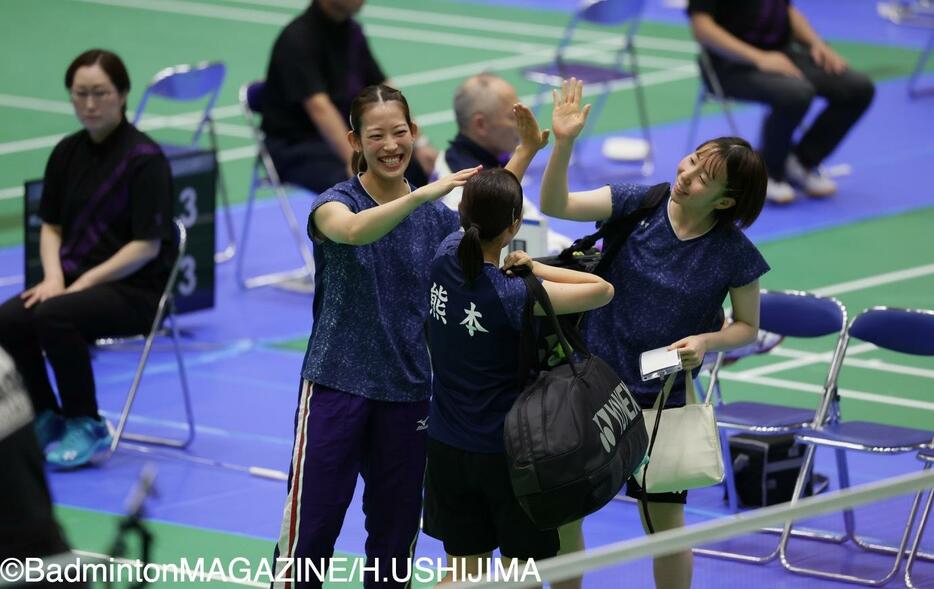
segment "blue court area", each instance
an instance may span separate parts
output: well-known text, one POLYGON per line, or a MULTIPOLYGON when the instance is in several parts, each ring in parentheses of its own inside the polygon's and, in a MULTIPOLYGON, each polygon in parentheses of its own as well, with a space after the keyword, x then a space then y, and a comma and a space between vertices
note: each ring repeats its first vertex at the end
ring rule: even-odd
MULTIPOLYGON (((126 496, 146 463, 158 467, 157 493, 148 506, 150 520, 180 526, 267 543, 270 557, 278 534, 287 483, 250 474, 250 467, 286 473, 290 460, 304 339, 312 326, 311 296, 268 288, 245 291, 238 287, 231 262, 217 266, 216 308, 179 318, 198 434, 186 453, 125 446, 101 466, 68 473, 48 472, 56 505, 106 514, 121 514, 126 496)), ((874 222, 891 217, 933 219, 934 193, 929 177, 934 158, 934 96, 908 100, 905 75, 881 76, 872 108, 826 165, 840 172, 838 196, 827 200, 803 199, 788 207, 769 205, 749 232, 773 266, 763 285, 775 289, 819 289, 850 294, 851 315, 875 303, 934 307, 934 224, 923 230, 878 229, 874 222), (882 268, 870 267, 855 252, 874 249, 876 258, 885 259, 887 248, 895 252, 882 268), (916 269, 911 279, 876 280, 887 272, 916 269), (862 290, 839 286, 862 278, 870 281, 862 290), (788 260, 782 253, 801 252, 788 260)), ((920 50, 928 32, 882 22, 870 0, 802 0, 798 3, 828 40, 920 50)), ((657 157, 654 175, 643 180, 631 166, 606 162, 599 153, 605 136, 638 133, 638 129, 620 129, 595 136, 576 153, 589 166, 572 174, 572 187, 585 188, 624 178, 652 183, 671 180, 677 162, 684 154, 690 111, 651 127, 657 157)), ((168 342, 160 342, 151 358, 129 426, 132 431, 181 435, 184 428, 175 360, 168 342)), ((776 562, 759 566, 695 558, 694 587, 842 587, 837 583, 792 576, 776 562)), ((301 262, 287 235, 279 208, 271 199, 258 203, 246 271, 253 273, 295 267, 301 262)), ((135 371, 138 348, 100 350, 95 358, 99 402, 106 417, 116 419, 135 371)), ((595 547, 642 535, 636 504, 616 500, 584 522, 586 545, 595 547)), ((860 411, 905 410, 915 427, 934 426, 934 365, 911 364, 912 390, 925 391, 909 404, 862 405, 860 411)), ((794 557, 854 573, 887 565, 887 557, 868 556, 850 548, 793 543, 794 557)), ((911 498, 903 497, 857 510, 857 520, 865 535, 895 543, 911 498)), ((881 459, 850 454, 853 485, 920 469, 913 454, 881 459)), ((595 572, 585 578, 585 588, 651 587, 651 564, 644 560, 595 572)), ((489 8, 507 6, 521 10, 567 12, 571 0, 462 0, 441 3, 444 9, 482 17, 489 8)), ((689 524, 728 515, 721 487, 691 492, 687 511, 689 524)), ((362 482, 347 514, 337 550, 362 555, 365 535, 361 506, 362 482)), ((22 245, 0 249, 0 299, 21 291, 22 245)), ((687 29, 684 13, 661 0, 649 1, 645 21, 687 29)), ((899 369, 879 370, 848 387, 881 395, 889 391, 899 369)), ((756 106, 736 105, 736 119, 744 134, 755 139, 763 110, 756 106)), ((714 107, 702 116, 698 138, 727 134, 728 126, 714 107)), ((762 534, 731 541, 730 546, 769 552, 776 537, 762 534)), ((816 369, 788 376, 798 388, 820 385, 826 363, 816 369)), ((588 225, 552 220, 551 227, 574 238, 591 231, 588 225)), ((541 153, 531 167, 529 196, 537 201, 537 182, 548 156, 541 153)), ((934 587, 934 563, 921 561, 914 570, 922 586, 934 587)), ((442 557, 441 543, 422 535, 416 555, 442 557)), ((817 471, 835 480, 835 465, 829 452, 818 453, 817 471)), ((839 515, 801 523, 806 527, 842 529, 839 515)), ((310 203, 306 195, 295 194, 291 200, 300 219, 305 219, 310 203)), ((238 2, 244 4, 283 6, 294 12, 305 3, 238 2)), ((697 88, 695 82, 676 100, 689 105, 697 88)), ((232 206, 236 227, 242 226, 243 205, 232 206)), ((929 533, 923 548, 934 552, 934 534, 929 533)), ((241 194, 247 187, 231 184, 231 193, 241 194)), ((6 79, 3 92, 17 94, 6 79)), ((218 244, 227 238, 218 225, 218 244)), ((789 356, 800 351, 789 343, 789 356)))

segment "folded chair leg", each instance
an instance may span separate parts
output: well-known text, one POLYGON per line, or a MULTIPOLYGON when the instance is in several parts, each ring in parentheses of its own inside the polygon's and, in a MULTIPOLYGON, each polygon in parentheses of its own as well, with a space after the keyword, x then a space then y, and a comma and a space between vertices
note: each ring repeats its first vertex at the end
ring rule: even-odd
MULTIPOLYGON (((912 575, 912 568, 916 557, 919 553, 920 543, 921 542, 934 500, 934 488, 928 492, 924 508, 919 519, 917 532, 907 557, 904 576, 905 586, 909 589, 916 589, 912 575)), ((924 468, 929 470, 931 463, 927 463, 924 468)), ((923 493, 918 493, 919 500, 923 493)))
MULTIPOLYGON (((850 484, 848 466, 846 451, 842 449, 834 449, 838 475, 839 486, 840 490, 849 488, 850 484)), ((856 532, 855 515, 853 509, 845 509, 843 512, 844 528, 848 538, 855 541, 856 537, 856 532)))
POLYGON ((649 177, 654 171, 654 151, 649 130, 650 126, 646 105, 644 91, 638 71, 636 55, 634 48, 630 46, 629 51, 631 70, 633 73, 633 85, 643 138, 646 143, 647 151, 642 168, 642 174, 649 177))
MULTIPOLYGON (((215 263, 222 263, 230 260, 236 253, 236 238, 227 188, 225 179, 219 161, 217 161, 216 174, 217 191, 220 196, 224 212, 224 217, 227 235, 227 245, 223 250, 215 252, 215 263)), ((216 156, 220 153, 216 133, 214 122, 212 118, 207 119, 211 147, 216 156)))
POLYGON ((168 312, 166 319, 169 324, 169 328, 179 373, 187 430, 185 437, 181 439, 130 433, 125 431, 126 424, 148 359, 156 330, 152 331, 147 339, 134 380, 111 445, 111 451, 115 451, 121 439, 150 444, 182 449, 187 448, 194 439, 195 427, 185 366, 180 344, 178 330, 175 321, 174 312, 168 312))
POLYGON ((249 234, 251 225, 256 194, 260 181, 258 174, 258 165, 254 162, 250 188, 247 196, 244 214, 242 230, 240 240, 240 255, 237 257, 235 266, 237 279, 242 288, 248 288, 248 280, 244 274, 244 265, 247 248, 249 234))
MULTIPOLYGON (((696 146, 697 133, 699 125, 702 105, 706 99, 706 91, 701 87, 698 92, 697 98, 695 102, 694 111, 691 119, 689 125, 686 144, 684 153, 692 153, 696 146)), ((703 79, 699 82, 703 86, 703 79)))
POLYGON ((304 232, 300 227, 285 190, 279 181, 270 154, 262 150, 254 167, 253 180, 248 198, 243 232, 240 243, 241 253, 237 266, 237 277, 242 288, 247 289, 275 285, 294 280, 300 280, 306 284, 311 283, 314 273, 314 260, 304 232), (302 266, 292 270, 265 274, 248 278, 244 276, 243 265, 246 252, 247 235, 251 221, 256 191, 261 182, 258 170, 261 163, 264 167, 268 180, 273 185, 280 208, 288 226, 289 232, 295 242, 300 256, 303 262, 302 266))
POLYGON ((113 434, 110 449, 111 453, 116 450, 122 438, 128 437, 124 432, 131 409, 138 391, 142 376, 150 354, 154 338, 164 309, 160 307, 152 328, 146 338, 141 356, 137 364, 137 368, 115 430, 113 434))
MULTIPOLYGON (((870 578, 792 565, 787 556, 787 542, 791 526, 791 522, 786 523, 780 546, 780 554, 782 565, 791 572, 802 575, 861 585, 868 586, 880 586, 885 584, 898 572, 908 541, 920 501, 920 492, 915 497, 908 515, 904 529, 898 547, 893 549, 895 557, 890 569, 881 578, 870 578)), ((848 488, 849 480, 844 450, 836 450, 837 454, 838 472, 841 488, 848 488)), ((850 516, 848 521, 846 510, 844 514, 845 525, 848 527, 847 534, 856 542, 855 536, 849 528, 855 526, 855 522, 852 517, 852 510, 848 510, 850 516)), ((800 498, 805 478, 800 475, 795 488, 794 501, 800 498)), ((813 465, 813 450, 815 446, 809 445, 804 465, 810 469, 813 465)), ((802 469, 802 476, 806 470, 802 469)))

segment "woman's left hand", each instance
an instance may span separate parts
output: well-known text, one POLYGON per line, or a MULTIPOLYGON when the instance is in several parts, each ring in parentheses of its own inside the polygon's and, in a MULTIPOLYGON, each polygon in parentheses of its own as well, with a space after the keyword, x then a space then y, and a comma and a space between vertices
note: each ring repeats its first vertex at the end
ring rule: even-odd
POLYGON ((684 370, 688 370, 700 367, 707 352, 707 344, 705 338, 701 335, 694 335, 682 339, 670 345, 667 350, 678 350, 684 370))
POLYGON ((519 266, 526 265, 531 269, 534 263, 531 257, 526 252, 519 250, 508 253, 503 264, 502 269, 508 275, 513 275, 513 272, 509 269, 519 266))
POLYGON ((433 182, 414 190, 411 194, 419 203, 434 201, 451 192, 454 188, 464 186, 468 180, 482 169, 482 165, 471 168, 467 168, 443 177, 433 182))
POLYGON ((533 112, 525 105, 521 103, 516 103, 513 107, 513 111, 516 117, 517 123, 517 128, 520 140, 520 146, 534 152, 539 151, 547 145, 550 133, 548 129, 541 131, 533 112))

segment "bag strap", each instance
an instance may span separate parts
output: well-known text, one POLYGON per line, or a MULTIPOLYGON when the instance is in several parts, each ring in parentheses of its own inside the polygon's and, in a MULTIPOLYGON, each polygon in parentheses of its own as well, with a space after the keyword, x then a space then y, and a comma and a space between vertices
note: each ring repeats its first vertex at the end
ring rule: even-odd
POLYGON ((646 487, 647 477, 647 471, 651 463, 650 458, 657 436, 661 418, 666 402, 678 372, 670 374, 667 378, 661 391, 657 398, 653 407, 656 411, 656 417, 649 443, 647 454, 649 460, 644 466, 642 470, 642 480, 640 483, 640 504, 649 533, 654 533, 654 528, 652 524, 648 508, 648 504, 646 487))
POLYGON ((620 219, 603 223, 596 232, 578 239, 558 255, 559 259, 570 262, 575 254, 590 251, 600 239, 604 239, 604 247, 600 260, 594 269, 594 273, 600 275, 610 262, 618 253, 628 237, 642 220, 648 217, 670 192, 670 183, 661 183, 650 187, 643 197, 638 209, 632 214, 620 219))
POLYGON ((530 307, 534 309, 534 304, 537 302, 544 311, 546 316, 549 321, 560 344, 567 362, 570 366, 573 374, 577 377, 578 373, 572 360, 572 354, 574 350, 569 344, 561 327, 557 316, 554 311, 553 307, 547 293, 542 285, 534 275, 529 271, 520 271, 519 273, 525 283, 529 296, 530 307))

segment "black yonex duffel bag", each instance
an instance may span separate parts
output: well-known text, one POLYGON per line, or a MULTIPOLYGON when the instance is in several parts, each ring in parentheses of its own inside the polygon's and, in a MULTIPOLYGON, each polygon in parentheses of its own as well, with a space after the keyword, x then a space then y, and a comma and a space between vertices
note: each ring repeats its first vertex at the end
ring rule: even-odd
POLYGON ((643 461, 647 451, 648 441, 641 410, 618 375, 601 359, 588 353, 577 338, 573 353, 542 286, 533 275, 524 276, 530 295, 530 302, 538 302, 545 311, 564 351, 565 361, 553 368, 542 371, 523 391, 506 417, 504 439, 513 490, 521 506, 540 529, 550 529, 574 521, 598 510, 618 494, 625 481, 643 461))

